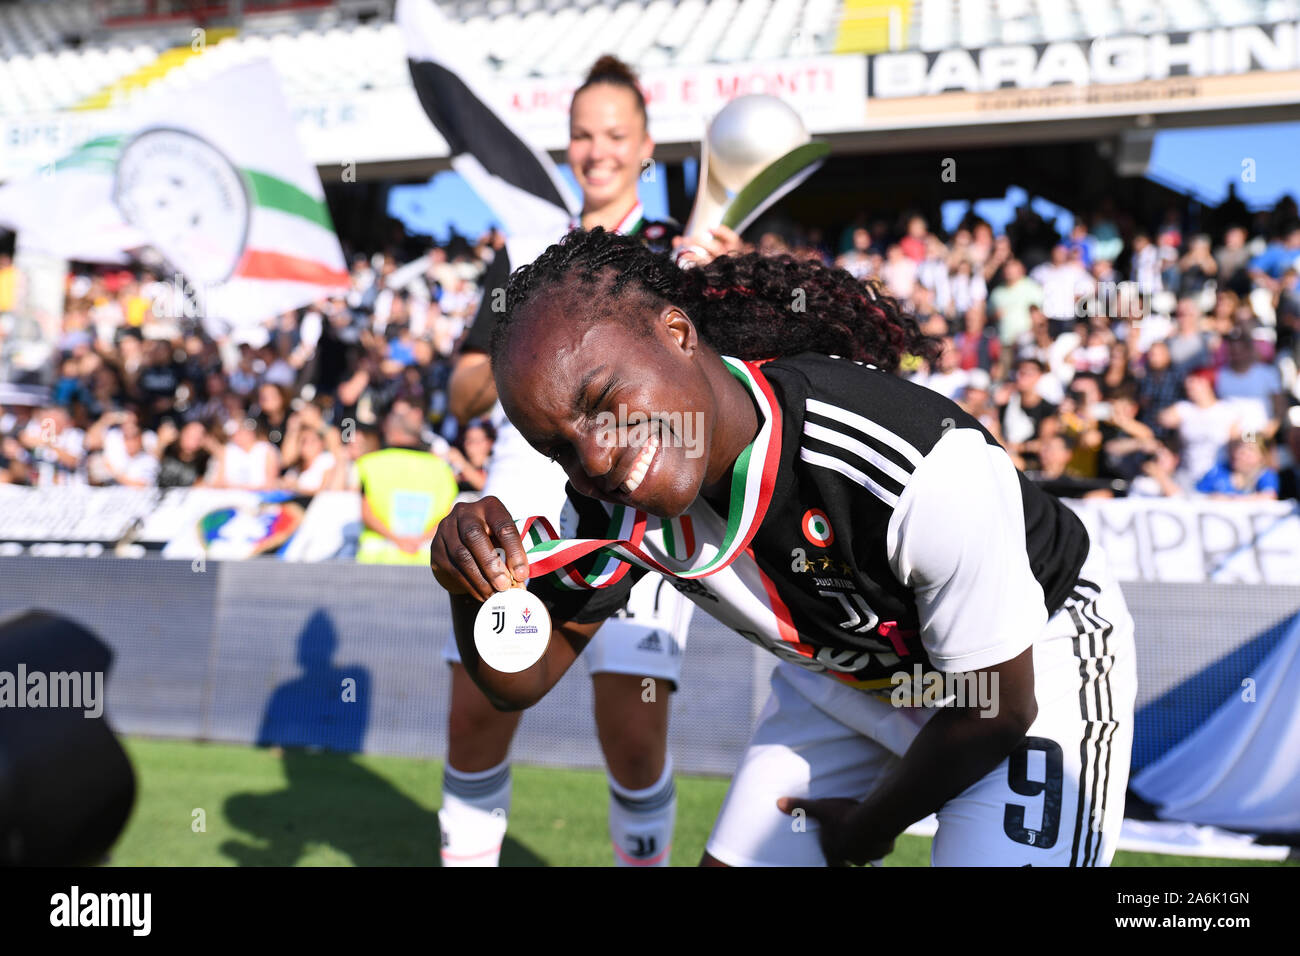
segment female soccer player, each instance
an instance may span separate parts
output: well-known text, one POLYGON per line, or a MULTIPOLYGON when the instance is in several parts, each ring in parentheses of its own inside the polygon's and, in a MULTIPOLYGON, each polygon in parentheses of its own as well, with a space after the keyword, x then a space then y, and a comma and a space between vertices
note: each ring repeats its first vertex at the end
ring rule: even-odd
MULTIPOLYGON (((934 811, 940 823, 931 854, 934 864, 1087 865, 1109 863, 1122 821, 1136 686, 1131 618, 1102 555, 1072 512, 1022 478, 990 435, 953 402, 893 375, 902 354, 928 348, 915 327, 881 291, 818 263, 745 254, 686 271, 628 238, 596 230, 573 233, 511 278, 505 315, 493 342, 494 374, 505 410, 531 445, 562 464, 570 480, 569 535, 609 539, 612 516, 635 514, 625 554, 668 568, 693 600, 744 636, 779 655, 771 692, 712 833, 703 862, 711 865, 857 864, 884 857, 903 828, 934 811), (610 442, 605 413, 621 404, 653 423, 626 441, 610 442), (697 458, 688 454, 677 432, 683 416, 698 416, 707 442, 697 458), (681 545, 686 520, 694 529, 691 547, 681 545)), ((552 569, 539 548, 533 572, 512 515, 491 498, 457 507, 441 525, 430 552, 435 577, 449 592, 466 670, 499 708, 527 708, 553 687, 642 568, 604 589, 558 588, 552 569), (555 624, 540 662, 519 674, 500 674, 479 662, 470 635, 478 604, 514 578, 545 599, 555 624)))
MULTIPOLYGON (((653 574, 641 582, 623 611, 603 629, 586 656, 593 679, 594 714, 610 780, 609 822, 615 861, 624 865, 667 865, 675 817, 675 787, 666 741, 671 689, 679 679, 692 605, 653 574), (643 681, 648 677, 660 683, 658 691, 647 701, 643 681)), ((638 181, 655 148, 648 132, 645 102, 632 71, 615 57, 601 57, 572 99, 568 158, 583 196, 582 226, 601 226, 663 251, 676 235, 670 224, 647 221, 638 198, 638 181)), ((448 641, 446 657, 453 665, 448 750, 440 815, 443 865, 496 865, 506 825, 511 793, 508 753, 520 716, 495 710, 460 667, 454 642, 448 641)), ((492 335, 500 317, 492 289, 505 287, 511 269, 504 249, 498 252, 483 283, 486 293, 451 383, 451 409, 462 422, 491 412, 498 434, 483 494, 501 499, 510 509, 557 519, 565 501, 564 472, 535 453, 497 406, 488 354, 492 335)))

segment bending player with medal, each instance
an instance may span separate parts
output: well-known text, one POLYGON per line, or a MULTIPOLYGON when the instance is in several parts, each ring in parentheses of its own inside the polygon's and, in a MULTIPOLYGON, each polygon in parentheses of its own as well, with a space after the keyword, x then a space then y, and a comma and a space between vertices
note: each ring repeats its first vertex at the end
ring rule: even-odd
POLYGON ((817 865, 877 861, 907 826, 934 811, 939 822, 931 860, 940 865, 1106 865, 1114 853, 1122 818, 1132 739, 1136 679, 1131 616, 1103 555, 1074 513, 1024 479, 992 436, 953 402, 894 374, 903 355, 933 349, 893 300, 843 271, 787 257, 731 256, 686 271, 634 241, 599 229, 573 233, 512 277, 491 354, 500 399, 517 428, 537 450, 559 461, 570 479, 566 537, 491 498, 457 506, 441 524, 430 549, 434 576, 448 591, 466 670, 498 708, 525 709, 547 693, 646 569, 668 571, 714 617, 779 656, 771 693, 730 787, 702 862, 712 865, 817 865), (549 608, 552 632, 500 672, 482 662, 475 646, 494 649, 492 630, 474 623, 510 579, 527 580, 533 605, 549 608), (673 423, 698 415, 707 441, 700 456, 687 454, 673 423), (652 424, 609 440, 607 412, 621 406, 652 424), (612 541, 610 516, 631 513, 631 531, 612 541), (685 519, 693 523, 693 547, 678 545, 685 519))
MULTIPOLYGON (((615 861, 622 865, 668 865, 677 801, 667 740, 670 692, 678 684, 693 605, 653 574, 631 591, 627 607, 612 618, 586 653, 592 679, 595 719, 608 770, 610 787, 609 821, 615 861), (646 698, 645 678, 660 682, 658 692, 646 698)), ((638 197, 638 181, 655 148, 648 132, 644 98, 631 71, 616 58, 600 57, 572 99, 568 159, 582 191, 582 223, 626 234, 656 250, 667 250, 678 231, 671 224, 646 221, 638 197)), ((454 640, 446 642, 444 655, 453 666, 447 761, 440 814, 443 865, 496 865, 506 827, 511 788, 508 755, 520 716, 495 710, 463 670, 454 640)), ((484 279, 485 297, 451 381, 451 411, 462 421, 491 413, 498 432, 484 495, 499 498, 518 510, 557 518, 565 503, 564 473, 530 448, 498 406, 488 353, 498 317, 493 289, 505 287, 511 269, 506 250, 499 251, 484 279)))

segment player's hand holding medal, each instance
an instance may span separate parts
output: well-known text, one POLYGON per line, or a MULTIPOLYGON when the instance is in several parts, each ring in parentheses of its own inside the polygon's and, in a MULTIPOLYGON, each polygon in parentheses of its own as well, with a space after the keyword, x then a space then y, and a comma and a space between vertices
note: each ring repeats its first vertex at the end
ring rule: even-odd
POLYGON ((501 673, 517 673, 527 670, 543 658, 553 629, 549 613, 540 599, 524 587, 529 575, 529 561, 514 521, 498 499, 490 497, 456 506, 439 526, 431 546, 431 566, 437 582, 452 594, 469 594, 482 601, 473 628, 474 644, 483 663, 501 673))

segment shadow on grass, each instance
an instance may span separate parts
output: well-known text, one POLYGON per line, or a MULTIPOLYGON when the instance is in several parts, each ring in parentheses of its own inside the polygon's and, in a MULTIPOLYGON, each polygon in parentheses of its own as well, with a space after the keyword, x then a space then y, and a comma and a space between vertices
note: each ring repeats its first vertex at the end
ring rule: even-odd
MULTIPOLYGON (((227 820, 254 842, 224 841, 219 850, 240 866, 292 866, 324 844, 361 866, 439 866, 440 833, 436 812, 425 809, 388 781, 357 762, 356 752, 362 749, 370 712, 371 677, 362 665, 340 666, 333 661, 339 643, 333 621, 323 610, 313 614, 298 637, 297 658, 300 674, 276 688, 264 710, 257 744, 278 749, 288 788, 272 793, 245 793, 230 795, 224 807, 227 820)), ((502 851, 502 863, 515 866, 545 865, 544 861, 508 836, 502 851)))
MULTIPOLYGON (((350 859, 356 866, 437 866, 440 862, 437 812, 425 809, 385 779, 357 762, 354 755, 291 749, 284 751, 281 759, 288 787, 270 794, 236 793, 226 800, 224 809, 227 820, 257 844, 229 839, 220 846, 221 853, 240 866, 293 866, 309 851, 324 844, 350 859)), ((507 836, 502 855, 503 866, 542 866, 546 863, 525 846, 507 836)))

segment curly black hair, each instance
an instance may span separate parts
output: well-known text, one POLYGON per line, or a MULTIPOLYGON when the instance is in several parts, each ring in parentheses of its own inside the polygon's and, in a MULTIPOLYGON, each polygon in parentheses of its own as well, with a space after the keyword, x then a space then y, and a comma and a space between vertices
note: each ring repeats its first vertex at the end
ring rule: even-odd
MULTIPOLYGON (((667 303, 681 308, 693 321, 702 339, 719 353, 751 361, 809 352, 840 356, 895 372, 905 354, 934 358, 939 343, 921 333, 914 319, 874 283, 860 281, 844 270, 825 266, 820 261, 753 254, 720 257, 701 267, 682 269, 666 254, 652 252, 637 239, 597 228, 573 231, 531 263, 513 272, 507 288, 505 310, 493 334, 491 353, 495 364, 505 349, 520 310, 543 294, 565 306, 566 315, 589 324, 627 311, 639 296, 656 309, 667 303)), ((645 333, 655 309, 643 309, 645 333)))

